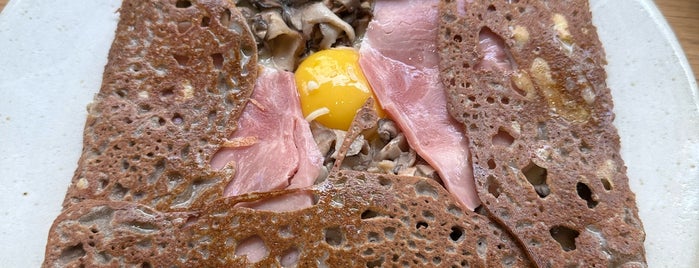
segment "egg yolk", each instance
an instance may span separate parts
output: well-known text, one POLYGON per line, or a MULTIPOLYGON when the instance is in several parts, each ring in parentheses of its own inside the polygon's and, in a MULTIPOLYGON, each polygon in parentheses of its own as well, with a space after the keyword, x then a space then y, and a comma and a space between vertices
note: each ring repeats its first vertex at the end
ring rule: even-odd
MULTIPOLYGON (((344 130, 348 130, 356 113, 373 93, 358 63, 359 55, 356 50, 349 48, 335 48, 317 52, 311 55, 300 64, 295 73, 295 79, 304 116, 308 120, 315 120, 329 128, 344 130)), ((377 103, 375 108, 380 115, 382 115, 377 103)))

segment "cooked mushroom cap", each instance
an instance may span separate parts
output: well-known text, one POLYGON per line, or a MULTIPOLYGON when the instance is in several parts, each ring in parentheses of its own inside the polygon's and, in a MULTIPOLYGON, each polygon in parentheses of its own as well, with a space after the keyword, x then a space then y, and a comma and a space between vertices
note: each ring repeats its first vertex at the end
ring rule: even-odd
POLYGON ((293 71, 303 56, 319 50, 326 49, 336 46, 352 46, 358 35, 363 33, 370 18, 371 0, 239 0, 235 2, 241 11, 245 15, 258 43, 260 58, 265 62, 272 63, 275 67, 286 70, 293 71))

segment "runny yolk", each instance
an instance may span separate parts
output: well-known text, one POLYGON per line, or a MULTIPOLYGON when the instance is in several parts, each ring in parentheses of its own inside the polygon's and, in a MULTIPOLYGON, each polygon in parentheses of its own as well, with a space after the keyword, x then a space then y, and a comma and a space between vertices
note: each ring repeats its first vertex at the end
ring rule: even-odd
MULTIPOLYGON (((358 62, 359 56, 358 52, 351 48, 334 48, 317 52, 311 55, 300 64, 295 73, 295 79, 304 116, 309 121, 314 120, 329 128, 344 130, 348 130, 356 113, 363 105, 369 97, 374 96, 371 88, 363 74, 358 62)), ((377 104, 375 108, 381 117, 382 113, 377 104)))

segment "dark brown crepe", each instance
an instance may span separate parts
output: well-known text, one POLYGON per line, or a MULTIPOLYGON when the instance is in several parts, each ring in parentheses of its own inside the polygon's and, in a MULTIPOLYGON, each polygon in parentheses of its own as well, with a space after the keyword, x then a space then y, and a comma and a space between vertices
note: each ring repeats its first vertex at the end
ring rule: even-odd
POLYGON ((625 165, 619 154, 619 136, 612 122, 614 118, 612 98, 605 82, 605 54, 592 21, 587 1, 477 1, 470 3, 444 0, 440 12, 440 71, 447 90, 451 115, 465 125, 469 139, 478 193, 486 209, 503 228, 514 235, 535 263, 541 267, 598 267, 645 266, 643 243, 645 234, 638 216, 634 195, 629 188, 625 165), (479 47, 479 34, 490 31, 504 42, 510 70, 480 68, 484 53, 479 47))
MULTIPOLYGON (((643 232, 618 152, 618 138, 612 125, 611 98, 604 82, 604 56, 585 4, 575 3, 560 9, 538 2, 509 5, 498 2, 491 7, 470 4, 466 18, 454 13, 455 3, 445 1, 442 7, 440 53, 452 60, 441 62, 450 100, 450 112, 469 129, 480 198, 485 202, 485 210, 466 211, 439 183, 431 179, 334 170, 326 180, 307 189, 295 189, 223 198, 223 189, 235 172, 235 165, 216 172, 209 167, 210 158, 235 129, 236 122, 253 89, 258 70, 256 46, 246 22, 230 0, 125 0, 119 12, 121 17, 105 70, 102 88, 91 105, 85 129, 83 153, 59 215, 50 230, 43 267, 291 267, 482 267, 577 266, 643 264, 643 232), (537 56, 546 62, 557 85, 568 75, 584 76, 596 97, 588 104, 576 93, 564 92, 559 95, 587 111, 587 116, 568 115, 569 108, 552 112, 549 99, 541 98, 541 86, 532 80, 529 66, 537 56), (503 38, 510 48, 512 57, 531 81, 531 88, 513 85, 514 73, 490 73, 476 70, 478 32, 484 25, 503 38), (314 195, 313 206, 291 212, 271 212, 234 206, 238 203, 277 198, 302 192, 314 195), (554 50, 556 44, 542 39, 555 37, 548 19, 554 12, 565 16, 576 45, 572 54, 554 50), (265 257, 252 264, 238 249, 238 244, 262 240, 265 257), (541 198, 525 177, 545 169, 548 196, 541 198), (510 29, 513 24, 529 28, 530 38, 518 50, 510 29), (513 138, 510 146, 492 145, 492 137, 501 131, 513 138), (572 244, 564 242, 571 232, 579 232, 572 244)), ((375 124, 376 114, 370 109, 362 109, 353 123, 351 138, 375 124)))
POLYGON ((64 208, 51 227, 43 267, 223 267, 296 265, 300 267, 362 267, 426 265, 431 266, 521 266, 529 263, 513 239, 485 216, 462 210, 446 191, 434 181, 425 178, 389 176, 341 171, 333 174, 325 182, 308 189, 282 191, 222 199, 223 189, 235 171, 233 166, 218 172, 208 167, 209 159, 235 128, 235 123, 252 90, 257 73, 256 47, 240 13, 229 1, 126 0, 120 10, 121 18, 105 71, 103 85, 90 108, 84 136, 84 151, 64 203, 64 208), (281 213, 234 207, 236 203, 278 197, 303 190, 316 196, 316 204, 306 209, 281 213), (237 251, 237 244, 260 239, 265 247, 265 257, 253 264, 237 251))

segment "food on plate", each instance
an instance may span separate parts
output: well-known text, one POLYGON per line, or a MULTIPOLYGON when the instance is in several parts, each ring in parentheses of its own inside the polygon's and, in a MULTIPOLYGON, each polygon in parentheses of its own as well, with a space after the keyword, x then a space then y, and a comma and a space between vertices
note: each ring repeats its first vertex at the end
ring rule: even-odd
POLYGON ((124 0, 101 88, 89 108, 84 134, 84 148, 62 208, 49 233, 43 267, 87 266, 198 267, 280 266, 285 267, 475 266, 482 267, 644 266, 643 232, 621 158, 604 70, 604 55, 584 0, 561 6, 548 2, 500 1, 491 2, 398 0, 394 1, 237 1, 217 0, 124 0), (358 91, 333 100, 352 102, 351 107, 325 107, 327 100, 345 94, 348 84, 358 91), (317 82, 341 74, 341 88, 317 82), (313 91, 328 95, 313 100, 313 91), (304 109, 306 102, 320 106, 304 109))

